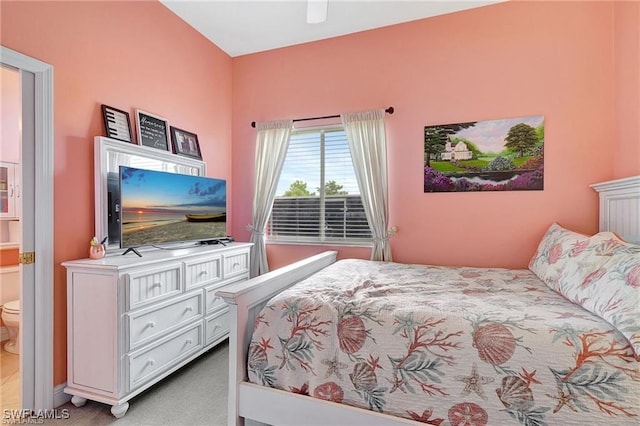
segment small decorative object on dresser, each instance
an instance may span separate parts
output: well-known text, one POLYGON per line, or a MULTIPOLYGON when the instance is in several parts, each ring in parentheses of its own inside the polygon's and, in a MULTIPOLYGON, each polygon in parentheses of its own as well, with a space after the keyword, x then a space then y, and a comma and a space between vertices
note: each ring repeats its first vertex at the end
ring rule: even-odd
POLYGON ((200 159, 202 158, 197 135, 193 133, 171 126, 170 129, 171 137, 173 144, 173 152, 177 154, 200 159))
POLYGON ((98 242, 97 238, 94 236, 90 242, 89 253, 89 257, 93 259, 100 259, 104 257, 106 253, 104 244, 108 238, 105 237, 102 242, 98 242))
POLYGON ((88 259, 64 262, 67 272, 67 385, 65 392, 72 395, 72 403, 78 407, 84 405, 88 399, 112 405, 111 412, 117 418, 124 416, 129 406, 128 400, 169 375, 227 338, 229 331, 228 306, 214 293, 229 285, 248 280, 251 243, 230 243, 225 246, 202 245, 178 250, 149 250, 144 257, 108 256, 98 262, 88 259))
POLYGON ((171 150, 168 135, 168 123, 166 119, 138 109, 136 110, 137 126, 137 131, 138 141, 140 145, 147 146, 167 151, 171 150))

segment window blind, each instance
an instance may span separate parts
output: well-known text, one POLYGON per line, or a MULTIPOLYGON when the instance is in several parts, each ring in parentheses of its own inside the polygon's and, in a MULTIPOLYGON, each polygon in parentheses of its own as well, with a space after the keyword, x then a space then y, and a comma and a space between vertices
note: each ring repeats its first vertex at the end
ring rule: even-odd
POLYGON ((282 241, 317 242, 362 242, 371 240, 371 234, 364 210, 354 171, 346 134, 340 127, 316 130, 294 131, 291 135, 283 169, 278 186, 268 229, 269 240, 282 241))

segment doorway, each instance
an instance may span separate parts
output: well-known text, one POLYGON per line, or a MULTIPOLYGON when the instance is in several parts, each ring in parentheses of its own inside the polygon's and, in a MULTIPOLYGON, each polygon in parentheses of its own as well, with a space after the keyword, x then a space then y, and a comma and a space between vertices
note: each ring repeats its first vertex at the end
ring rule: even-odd
POLYGON ((33 410, 54 408, 53 365, 53 147, 53 69, 50 65, 0 45, 0 61, 2 66, 16 70, 20 77, 21 109, 19 113, 20 127, 20 165, 19 169, 20 195, 19 205, 20 215, 20 237, 21 273, 19 337, 20 341, 19 366, 21 387, 19 408, 33 410))
POLYGON ((22 107, 21 103, 22 91, 20 71, 2 64, 0 70, 1 117, 0 162, 0 301, 2 322, 0 352, 0 374, 1 378, 0 391, 0 409, 5 410, 17 410, 21 408, 20 391, 21 387, 19 323, 20 313, 21 267, 19 263, 20 241, 21 173, 21 143, 22 107))

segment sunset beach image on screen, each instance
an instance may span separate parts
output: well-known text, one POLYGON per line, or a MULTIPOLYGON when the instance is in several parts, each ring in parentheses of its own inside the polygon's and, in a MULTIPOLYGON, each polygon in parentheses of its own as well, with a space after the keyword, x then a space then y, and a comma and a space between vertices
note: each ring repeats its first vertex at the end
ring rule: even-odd
POLYGON ((224 237, 227 235, 226 222, 226 181, 221 179, 157 171, 120 166, 121 236, 121 248, 171 243, 201 241, 224 237))

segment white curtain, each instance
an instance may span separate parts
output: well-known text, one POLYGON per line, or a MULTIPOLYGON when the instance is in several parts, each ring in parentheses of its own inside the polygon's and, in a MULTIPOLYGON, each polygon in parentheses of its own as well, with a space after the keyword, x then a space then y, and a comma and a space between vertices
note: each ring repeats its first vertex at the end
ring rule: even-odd
POLYGON ((251 241, 253 243, 250 270, 251 278, 268 272, 264 231, 271 212, 279 178, 288 148, 289 138, 293 125, 293 120, 282 120, 255 124, 257 130, 255 159, 255 178, 253 204, 253 223, 248 227, 252 230, 251 241))
POLYGON ((388 223, 388 194, 385 122, 385 109, 378 110, 355 113, 342 114, 341 118, 347 135, 356 175, 360 190, 365 212, 372 232, 373 240, 373 247, 370 260, 393 261, 389 242, 388 223))

